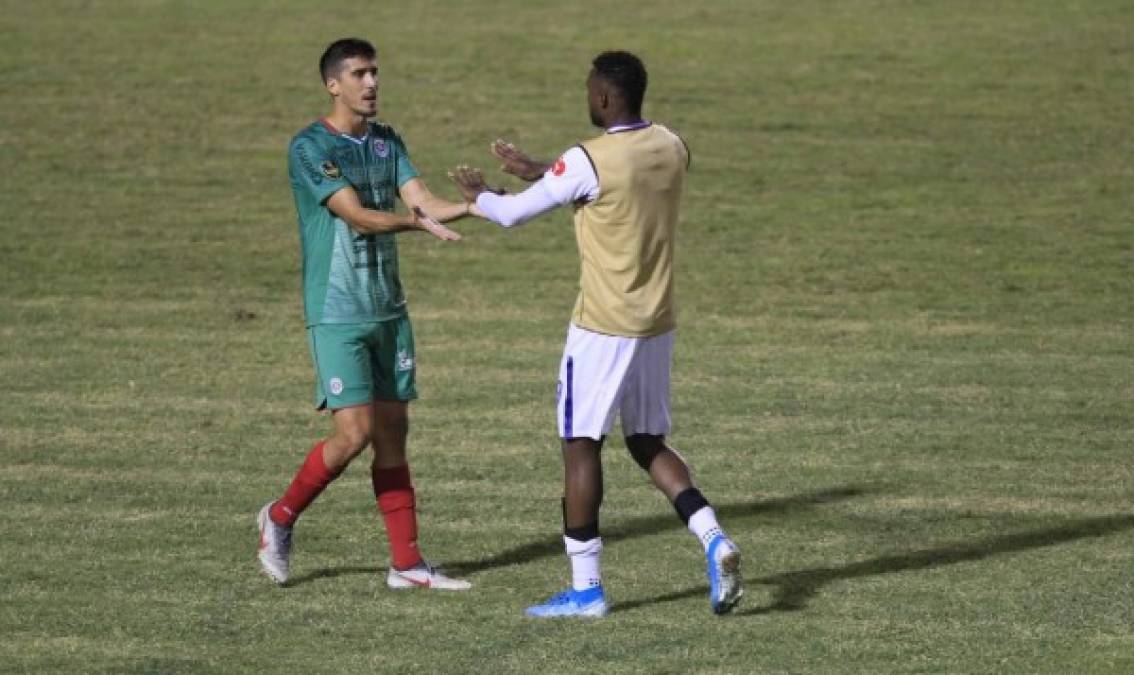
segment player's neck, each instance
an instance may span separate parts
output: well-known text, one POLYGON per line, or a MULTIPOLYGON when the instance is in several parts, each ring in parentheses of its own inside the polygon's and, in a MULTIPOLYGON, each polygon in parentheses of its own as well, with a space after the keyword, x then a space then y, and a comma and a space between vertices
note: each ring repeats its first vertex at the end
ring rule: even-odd
POLYGON ((328 124, 341 133, 347 134, 356 138, 360 138, 366 134, 368 126, 368 118, 358 114, 348 109, 344 109, 336 107, 324 118, 328 124))
POLYGON ((621 112, 609 116, 603 120, 604 125, 604 129, 609 129, 617 127, 632 126, 642 124, 643 120, 641 116, 627 112, 621 112))

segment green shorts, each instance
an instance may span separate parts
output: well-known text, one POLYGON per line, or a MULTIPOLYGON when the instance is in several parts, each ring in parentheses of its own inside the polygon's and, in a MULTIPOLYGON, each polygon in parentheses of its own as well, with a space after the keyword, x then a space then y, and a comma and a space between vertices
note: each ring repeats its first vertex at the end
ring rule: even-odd
POLYGON ((308 327, 308 341, 316 373, 315 404, 317 409, 336 409, 369 403, 375 399, 407 401, 417 398, 415 383, 415 351, 412 327, 408 314, 398 318, 373 323, 323 324, 308 327))

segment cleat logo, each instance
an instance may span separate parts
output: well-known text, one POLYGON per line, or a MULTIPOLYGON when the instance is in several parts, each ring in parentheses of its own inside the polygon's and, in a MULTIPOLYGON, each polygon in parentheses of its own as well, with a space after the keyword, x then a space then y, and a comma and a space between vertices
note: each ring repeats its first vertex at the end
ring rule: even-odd
POLYGON ((429 588, 431 585, 431 580, 427 577, 422 581, 415 579, 411 576, 398 574, 401 578, 416 586, 425 588, 429 588))

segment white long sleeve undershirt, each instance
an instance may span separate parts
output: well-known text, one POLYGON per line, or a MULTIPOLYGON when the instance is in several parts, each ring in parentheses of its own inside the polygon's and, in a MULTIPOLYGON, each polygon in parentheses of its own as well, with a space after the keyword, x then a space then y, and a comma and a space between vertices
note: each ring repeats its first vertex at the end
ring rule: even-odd
POLYGON ((591 161, 582 148, 575 146, 565 152, 540 179, 523 192, 513 195, 499 195, 489 192, 480 193, 475 203, 485 217, 507 228, 520 225, 555 208, 577 202, 590 202, 598 198, 599 192, 598 179, 591 161))

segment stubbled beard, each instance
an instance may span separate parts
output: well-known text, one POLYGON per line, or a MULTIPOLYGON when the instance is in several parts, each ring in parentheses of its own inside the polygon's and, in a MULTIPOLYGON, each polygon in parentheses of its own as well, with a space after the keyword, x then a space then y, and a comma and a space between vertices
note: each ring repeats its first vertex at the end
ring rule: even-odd
POLYGON ((360 99, 357 106, 354 111, 356 113, 365 117, 376 117, 378 108, 377 101, 372 102, 360 99), (367 110, 373 102, 373 111, 367 110))

